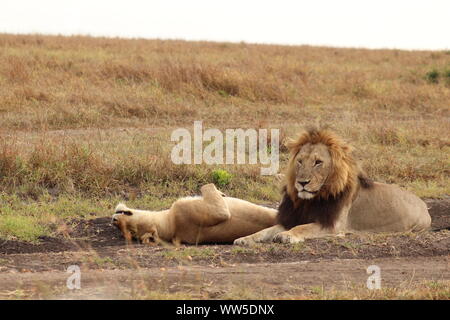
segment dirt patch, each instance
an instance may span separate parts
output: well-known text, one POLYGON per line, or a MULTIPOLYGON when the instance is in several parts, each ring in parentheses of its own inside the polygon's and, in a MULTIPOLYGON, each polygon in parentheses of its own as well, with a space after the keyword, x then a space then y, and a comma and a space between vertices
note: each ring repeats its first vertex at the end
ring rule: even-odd
POLYGON ((395 258, 414 257, 432 257, 450 255, 450 230, 441 232, 403 235, 361 236, 352 235, 345 238, 312 239, 296 245, 267 244, 244 248, 230 245, 210 245, 171 247, 155 247, 142 245, 124 246, 110 246, 83 250, 39 253, 0 255, 0 271, 7 272, 36 272, 60 270, 74 264, 83 266, 90 269, 118 269, 141 268, 187 266, 191 265, 220 266, 244 263, 273 263, 307 261, 318 261, 332 259, 371 259, 387 257, 395 258))
MULTIPOLYGON (((170 247, 139 245, 126 246, 119 232, 111 225, 109 216, 84 220, 70 220, 57 229, 59 233, 52 237, 43 237, 38 245, 16 241, 0 241, 0 298, 20 298, 24 297, 41 298, 153 298, 157 299, 176 298, 256 299, 262 298, 301 297, 311 295, 311 289, 317 294, 317 288, 350 288, 351 293, 355 284, 363 288, 367 278, 366 267, 372 264, 382 265, 384 285, 406 284, 408 288, 424 280, 432 282, 425 285, 425 290, 431 290, 433 294, 447 290, 436 289, 435 281, 443 281, 450 287, 449 260, 450 252, 450 216, 450 200, 428 200, 434 228, 442 230, 417 233, 348 235, 342 238, 311 239, 295 245, 268 244, 245 247, 226 245, 209 245, 170 247), (68 276, 65 270, 72 265, 80 266, 83 276, 83 289, 76 292, 68 291, 65 282, 68 276)), ((396 291, 394 298, 401 294, 396 291)))
POLYGON ((445 228, 450 229, 450 197, 442 200, 435 199, 431 199, 425 200, 429 209, 430 214, 432 218, 432 229, 443 229, 445 228))
POLYGON ((0 254, 32 253, 45 252, 56 252, 80 250, 84 250, 90 248, 97 248, 107 246, 123 245, 124 242, 119 231, 111 225, 111 217, 103 217, 86 220, 71 220, 66 222, 64 226, 58 226, 65 231, 53 237, 40 237, 38 244, 31 243, 13 240, 5 240, 0 243, 0 254))
MULTIPOLYGON (((385 288, 400 288, 408 291, 417 283, 424 283, 427 287, 445 286, 442 290, 449 286, 449 258, 409 258, 400 260, 394 258, 315 261, 303 261, 299 263, 271 263, 241 264, 222 266, 179 266, 175 267, 117 270, 93 270, 82 268, 81 290, 67 290, 66 283, 68 275, 64 271, 20 274, 0 273, 0 297, 12 298, 26 293, 27 297, 49 299, 115 299, 119 298, 138 299, 146 298, 155 299, 173 298, 218 299, 261 299, 304 298, 312 294, 322 298, 321 294, 327 290, 347 290, 350 294, 349 298, 355 297, 357 291, 365 287, 368 275, 367 268, 370 264, 380 266, 382 280, 381 285, 385 288)), ((397 297, 402 294, 391 290, 386 292, 397 297)))

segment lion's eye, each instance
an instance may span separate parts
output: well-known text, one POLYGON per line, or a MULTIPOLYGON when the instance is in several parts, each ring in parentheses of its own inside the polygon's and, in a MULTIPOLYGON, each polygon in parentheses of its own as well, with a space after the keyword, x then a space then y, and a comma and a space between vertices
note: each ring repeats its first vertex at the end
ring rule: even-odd
POLYGON ((316 160, 314 164, 314 166, 318 166, 322 164, 324 162, 320 160, 316 160))
POLYGON ((299 166, 300 165, 302 165, 302 160, 300 158, 298 161, 299 166))

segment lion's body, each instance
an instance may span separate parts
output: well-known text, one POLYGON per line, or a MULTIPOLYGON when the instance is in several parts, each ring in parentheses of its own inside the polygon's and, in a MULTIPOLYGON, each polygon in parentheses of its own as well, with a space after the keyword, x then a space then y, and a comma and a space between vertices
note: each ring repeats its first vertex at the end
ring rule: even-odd
POLYGON ((113 220, 128 241, 133 237, 146 243, 149 239, 178 243, 198 244, 203 243, 232 243, 235 239, 249 235, 276 224, 276 210, 257 205, 237 198, 225 197, 216 189, 214 185, 210 184, 202 187, 202 196, 182 198, 173 203, 170 209, 156 212, 130 209, 121 204, 117 207, 113 220))
POLYGON ((287 243, 295 243, 305 239, 342 234, 349 232, 393 232, 420 231, 429 228, 431 224, 431 219, 425 203, 415 195, 396 186, 370 181, 359 168, 351 154, 352 148, 343 142, 339 137, 328 131, 311 130, 288 144, 291 154, 287 171, 283 198, 278 209, 277 225, 249 236, 235 240, 235 244, 248 244, 256 242, 266 242, 273 241, 287 243))
POLYGON ((426 204, 419 198, 413 194, 407 191, 402 189, 396 185, 392 185, 374 182, 374 186, 368 189, 362 188, 353 202, 348 215, 347 226, 347 231, 384 232, 421 231, 430 227, 431 223, 431 218, 428 212, 426 204))

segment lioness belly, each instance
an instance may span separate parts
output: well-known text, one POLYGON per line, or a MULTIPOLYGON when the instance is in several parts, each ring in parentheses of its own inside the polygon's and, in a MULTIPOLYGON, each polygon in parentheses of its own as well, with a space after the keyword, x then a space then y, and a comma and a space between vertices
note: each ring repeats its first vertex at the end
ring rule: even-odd
POLYGON ((261 225, 264 226, 273 226, 276 222, 277 210, 259 205, 240 199, 230 197, 226 197, 225 201, 233 219, 230 221, 233 225, 246 222, 257 226, 261 225))
POLYGON ((231 217, 225 221, 212 226, 204 227, 196 226, 186 231, 179 237, 182 242, 193 244, 202 243, 231 243, 238 238, 250 235, 266 228, 273 226, 276 222, 276 218, 277 210, 260 206, 254 204, 237 198, 226 197, 225 199, 229 212, 230 210, 231 217))
POLYGON ((200 238, 202 242, 231 243, 238 238, 247 236, 260 231, 273 225, 265 225, 257 224, 247 221, 231 217, 231 219, 218 225, 206 228, 203 229, 200 234, 200 238))

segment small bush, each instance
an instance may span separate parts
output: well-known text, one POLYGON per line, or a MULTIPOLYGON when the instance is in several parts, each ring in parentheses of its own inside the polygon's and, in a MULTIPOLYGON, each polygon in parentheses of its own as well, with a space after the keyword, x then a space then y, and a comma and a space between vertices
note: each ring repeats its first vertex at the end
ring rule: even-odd
POLYGON ((231 181, 232 175, 225 170, 219 169, 218 170, 214 170, 212 173, 212 179, 216 186, 223 187, 229 185, 231 181))
POLYGON ((426 78, 428 82, 433 83, 438 83, 440 74, 439 73, 437 70, 431 70, 433 71, 429 71, 426 75, 426 78))

